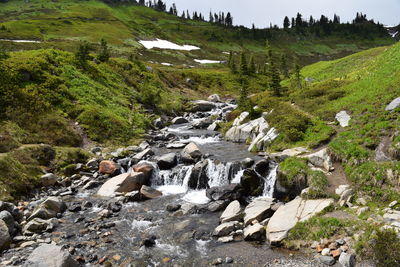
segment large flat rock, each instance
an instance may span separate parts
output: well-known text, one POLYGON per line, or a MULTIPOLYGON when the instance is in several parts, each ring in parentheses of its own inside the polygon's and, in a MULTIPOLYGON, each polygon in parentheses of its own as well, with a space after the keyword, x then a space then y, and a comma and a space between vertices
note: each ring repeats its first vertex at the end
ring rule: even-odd
POLYGON ((280 243, 283 239, 287 237, 289 230, 295 226, 297 222, 301 222, 305 221, 334 203, 334 199, 305 200, 299 197, 282 206, 278 208, 278 209, 271 218, 267 226, 267 239, 271 244, 275 245, 280 243))
POLYGON ((273 198, 261 198, 253 200, 245 209, 244 212, 244 222, 245 226, 246 226, 252 223, 252 221, 256 220, 260 222, 272 216, 274 212, 272 209, 272 205, 275 203, 273 198))
POLYGON ((112 178, 105 182, 101 187, 97 193, 98 196, 108 197, 112 197, 118 192, 123 193, 140 190, 141 186, 147 183, 147 179, 143 173, 135 172, 130 173, 125 173, 112 178))

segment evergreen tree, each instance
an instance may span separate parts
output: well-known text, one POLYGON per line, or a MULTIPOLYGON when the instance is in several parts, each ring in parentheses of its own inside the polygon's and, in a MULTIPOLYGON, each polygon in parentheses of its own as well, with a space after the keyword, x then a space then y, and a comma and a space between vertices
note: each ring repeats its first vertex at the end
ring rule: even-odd
POLYGON ((106 40, 102 39, 101 38, 100 47, 100 52, 98 56, 98 60, 102 62, 107 62, 109 60, 110 56, 110 52, 106 40))
POLYGON ((80 67, 85 68, 87 67, 87 61, 91 59, 90 52, 92 49, 90 45, 87 41, 83 41, 79 46, 77 52, 75 53, 75 57, 79 63, 80 65, 80 67))
POLYGON ((292 75, 291 73, 290 80, 290 86, 291 90, 295 90, 303 88, 303 80, 301 74, 301 70, 300 66, 296 63, 293 68, 292 75))
POLYGON ((283 25, 284 27, 284 29, 288 29, 290 26, 290 21, 288 17, 286 16, 285 16, 283 25))
POLYGON ((232 26, 233 24, 233 18, 230 12, 228 12, 225 19, 225 24, 228 26, 232 26))
POLYGON ((248 66, 245 52, 243 52, 241 53, 240 64, 240 74, 243 75, 248 75, 248 66))
POLYGON ((2 46, 0 46, 0 62, 8 58, 9 56, 8 54, 2 46))
POLYGON ((297 13, 296 19, 295 24, 296 22, 296 27, 298 27, 298 28, 303 26, 303 22, 302 15, 299 13, 297 13))
POLYGON ((293 29, 296 25, 295 20, 292 16, 291 22, 291 26, 293 29))
POLYGON ((145 0, 139 0, 139 5, 140 5, 144 6, 145 4, 145 0))
POLYGON ((188 9, 186 12, 186 18, 190 20, 191 19, 188 9))
POLYGON ((315 22, 314 18, 312 17, 314 16, 310 16, 309 23, 310 26, 313 26, 315 22))
POLYGON ((278 97, 281 96, 282 96, 282 91, 281 80, 279 72, 276 66, 276 64, 272 64, 270 68, 271 69, 270 74, 271 72, 270 83, 270 90, 272 91, 273 95, 278 97))
POLYGON ((174 15, 177 16, 178 16, 178 13, 177 8, 175 3, 173 3, 172 6, 172 10, 174 15))
POLYGON ((254 57, 252 56, 251 55, 249 64, 248 68, 248 72, 251 74, 255 74, 256 72, 256 68, 254 60, 254 57))
POLYGON ((182 13, 181 18, 185 19, 185 12, 183 10, 182 13))
POLYGON ((287 59, 285 54, 282 54, 281 59, 281 71, 284 77, 287 78, 289 77, 289 72, 287 63, 287 59))
POLYGON ((210 12, 209 17, 209 21, 210 23, 214 23, 214 17, 211 11, 210 12))

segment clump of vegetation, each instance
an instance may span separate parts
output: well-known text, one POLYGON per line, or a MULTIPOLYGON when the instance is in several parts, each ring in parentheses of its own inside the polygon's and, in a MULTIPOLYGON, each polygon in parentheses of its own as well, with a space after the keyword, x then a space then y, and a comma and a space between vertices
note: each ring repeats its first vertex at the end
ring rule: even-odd
POLYGON ((376 234, 376 239, 375 237, 373 244, 372 242, 373 257, 378 267, 395 266, 400 266, 400 238, 395 231, 390 229, 385 230, 378 230, 376 234))

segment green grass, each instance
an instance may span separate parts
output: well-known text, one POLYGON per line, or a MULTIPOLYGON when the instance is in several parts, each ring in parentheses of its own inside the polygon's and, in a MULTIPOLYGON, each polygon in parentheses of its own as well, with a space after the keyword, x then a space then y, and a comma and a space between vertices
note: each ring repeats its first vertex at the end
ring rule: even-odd
POLYGON ((322 56, 339 56, 344 53, 355 52, 365 48, 391 44, 393 40, 387 36, 375 36, 371 38, 349 37, 340 33, 325 37, 307 36, 294 31, 270 30, 260 34, 266 38, 255 38, 251 30, 238 27, 227 28, 204 22, 183 19, 163 12, 158 12, 153 9, 141 6, 126 4, 108 5, 101 1, 92 0, 86 1, 74 1, 60 0, 56 1, 34 0, 27 2, 23 0, 11 0, 5 3, 0 3, 0 20, 7 30, 0 32, 0 38, 44 40, 42 44, 6 44, 8 48, 14 50, 23 48, 27 49, 56 47, 72 51, 77 45, 77 40, 86 40, 92 43, 98 43, 101 38, 106 39, 111 45, 114 53, 120 55, 136 54, 140 51, 142 58, 161 63, 168 59, 168 63, 187 64, 194 64, 193 58, 204 58, 225 60, 227 56, 221 53, 230 50, 239 52, 244 49, 257 54, 260 60, 264 49, 265 39, 269 39, 270 43, 280 52, 290 54, 289 58, 300 57, 304 58, 306 62, 314 62, 322 56), (179 44, 189 44, 200 46, 201 50, 188 52, 180 51, 164 51, 156 49, 149 51, 143 50, 137 40, 159 38, 169 40, 179 44))

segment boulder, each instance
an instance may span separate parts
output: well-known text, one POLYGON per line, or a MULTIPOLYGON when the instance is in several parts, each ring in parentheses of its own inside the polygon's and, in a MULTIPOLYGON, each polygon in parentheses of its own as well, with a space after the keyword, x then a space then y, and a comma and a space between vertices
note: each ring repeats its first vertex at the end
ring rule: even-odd
POLYGON ((158 157, 157 164, 161 170, 167 170, 172 168, 176 166, 177 162, 177 157, 175 153, 169 153, 162 156, 158 157))
POLYGON ((265 128, 259 129, 259 131, 257 135, 252 141, 248 149, 248 151, 252 152, 253 151, 264 151, 272 141, 274 141, 278 136, 279 135, 277 131, 274 127, 270 128, 265 128))
POLYGON ((11 242, 11 237, 9 231, 9 229, 7 225, 4 221, 0 219, 0 252, 3 250, 8 248, 11 242))
POLYGON ((265 228, 261 224, 257 223, 256 224, 247 226, 244 230, 243 234, 244 238, 244 240, 251 241, 251 240, 256 241, 260 241, 265 240, 265 228))
POLYGON ((341 196, 346 190, 350 189, 350 185, 340 185, 335 189, 335 193, 339 196, 341 196))
POLYGON ((202 152, 201 152, 199 147, 194 143, 192 142, 185 146, 181 153, 181 157, 182 161, 188 163, 192 163, 196 162, 200 160, 202 156, 202 152))
POLYGON ((142 194, 138 191, 131 191, 133 192, 129 192, 124 195, 125 199, 123 200, 126 202, 132 202, 141 201, 143 198, 142 194))
POLYGON ((218 131, 220 128, 219 122, 221 121, 215 121, 210 125, 208 126, 207 130, 210 131, 218 131))
POLYGON ((268 160, 264 159, 257 161, 254 167, 254 170, 260 175, 264 177, 266 177, 270 171, 270 162, 268 160))
POLYGON ((41 177, 41 182, 43 186, 52 186, 56 184, 58 180, 58 178, 55 174, 51 173, 48 173, 42 176, 41 177))
POLYGON ((14 219, 11 213, 6 210, 4 210, 0 212, 0 220, 3 220, 6 224, 9 231, 10 235, 13 235, 16 231, 16 224, 14 219))
POLYGON ((284 205, 280 206, 276 212, 272 216, 267 226, 267 239, 272 245, 276 245, 280 243, 284 238, 286 238, 289 231, 291 229, 295 226, 297 222, 301 222, 305 221, 334 203, 334 199, 327 199, 307 200, 297 197, 297 198, 284 205))
POLYGON ((158 197, 162 196, 162 193, 159 191, 148 186, 144 185, 143 185, 140 190, 140 192, 145 198, 150 199, 158 198, 158 197))
POLYGON ((143 161, 145 162, 140 162, 132 167, 133 171, 139 173, 143 173, 146 181, 150 181, 148 183, 149 185, 151 183, 151 179, 154 171, 154 166, 149 162, 143 161))
POLYGON ((245 208, 244 213, 244 225, 247 226, 251 224, 255 219, 259 222, 271 217, 273 215, 274 211, 272 208, 275 203, 273 198, 270 198, 265 197, 261 198, 258 198, 254 200, 245 208))
POLYGON ((250 158, 244 158, 246 159, 242 160, 241 165, 242 163, 243 168, 251 168, 254 164, 255 160, 254 162, 254 159, 250 158))
POLYGON ((399 97, 395 99, 388 105, 387 106, 385 109, 387 111, 392 111, 399 107, 400 107, 400 97, 399 97))
POLYGON ((241 178, 240 184, 242 185, 244 194, 250 196, 257 196, 261 194, 263 190, 264 182, 264 180, 252 169, 246 169, 243 174, 241 178))
MULTIPOLYGON (((229 141, 240 143, 243 143, 249 140, 253 140, 255 138, 259 135, 259 133, 267 131, 269 129, 269 125, 263 117, 256 119, 240 125, 235 126, 234 126, 227 131, 225 135, 225 139, 229 141)), ((234 124, 235 125, 235 121, 234 124)))
POLYGON ((99 172, 103 174, 109 174, 111 175, 115 173, 119 168, 119 167, 115 162, 108 160, 104 160, 100 162, 99 167, 99 172))
POLYGON ((212 212, 215 212, 220 211, 225 209, 229 203, 229 201, 221 200, 216 200, 218 201, 213 201, 208 204, 208 210, 212 212))
POLYGON ((208 160, 204 160, 195 164, 190 175, 188 183, 189 188, 194 189, 205 189, 209 187, 208 184, 208 179, 209 179, 207 174, 208 160))
POLYGON ((217 94, 212 94, 214 95, 210 95, 208 98, 208 101, 213 102, 220 102, 220 96, 217 94))
POLYGON ((52 244, 42 244, 34 250, 30 255, 27 260, 22 267, 79 267, 79 265, 72 257, 68 252, 68 251, 59 246, 52 244))
POLYGON ((210 188, 206 190, 206 196, 212 200, 214 201, 223 200, 228 200, 232 201, 240 199, 242 196, 242 188, 240 184, 230 184, 228 185, 227 185, 215 187, 210 188))
POLYGON ((220 217, 221 224, 222 223, 233 221, 239 221, 243 219, 243 212, 241 207, 239 201, 235 200, 236 201, 232 201, 226 208, 220 217))
POLYGON ((339 259, 339 263, 344 267, 355 267, 356 265, 356 259, 355 255, 343 252, 340 255, 339 259))
POLYGON ((330 266, 334 265, 336 261, 333 257, 329 256, 324 256, 320 255, 322 256, 318 256, 318 259, 322 264, 330 266))
POLYGON ((57 219, 53 218, 53 219, 46 220, 39 218, 35 218, 31 220, 23 227, 22 231, 24 234, 31 233, 41 233, 48 230, 53 229, 54 227, 57 223, 57 219))
POLYGON ((197 112, 201 111, 202 112, 206 112, 211 111, 216 108, 216 104, 212 102, 208 101, 201 100, 197 100, 192 102, 192 110, 193 112, 197 112))
POLYGON ((164 127, 165 126, 163 120, 160 118, 158 118, 154 120, 153 125, 158 129, 160 129, 164 127))
POLYGON ((154 155, 154 151, 150 148, 146 148, 148 149, 145 149, 141 152, 140 152, 134 156, 132 157, 133 161, 138 162, 147 158, 153 155, 154 155))
POLYGON ((297 148, 287 149, 281 152, 272 153, 269 155, 271 159, 272 159, 279 162, 283 161, 287 158, 291 157, 295 157, 305 153, 307 153, 309 152, 306 148, 302 147, 295 147, 297 148))
POLYGON ((123 193, 140 190, 141 186, 149 183, 149 181, 143 173, 131 172, 133 173, 125 173, 112 178, 107 181, 101 187, 97 193, 97 195, 105 197, 111 197, 115 195, 115 193, 119 192, 123 193))
POLYGON ((232 221, 224 223, 223 223, 214 229, 213 236, 221 237, 224 236, 228 235, 234 231, 240 228, 240 223, 237 221, 232 221))
POLYGON ((349 126, 349 122, 351 119, 350 115, 345 111, 340 111, 342 112, 337 113, 335 119, 336 117, 336 119, 339 123, 341 127, 345 127, 349 126))
POLYGON ((44 201, 34 210, 32 214, 27 220, 31 220, 35 218, 46 219, 50 219, 56 217, 58 213, 62 213, 66 210, 66 206, 64 202, 60 199, 56 197, 49 197, 44 201))
POLYGON ((243 112, 239 115, 240 116, 236 118, 233 123, 233 126, 238 126, 242 124, 245 119, 249 116, 249 112, 243 112))
POLYGON ((192 123, 193 128, 196 129, 204 129, 209 127, 212 123, 212 121, 208 118, 203 118, 205 119, 196 120, 196 121, 192 123))
POLYGON ((172 121, 171 120, 172 124, 176 125, 188 123, 189 122, 186 118, 182 117, 175 117, 172 121))
POLYGON ((327 171, 332 171, 333 169, 333 164, 331 158, 328 153, 328 150, 325 148, 321 150, 312 154, 304 156, 303 157, 308 159, 309 162, 316 167, 321 168, 327 171))

